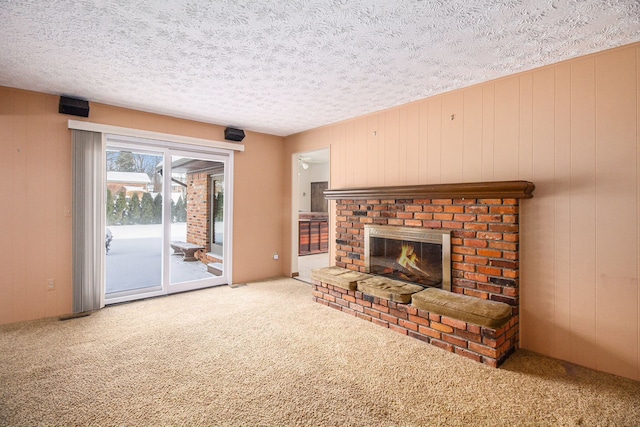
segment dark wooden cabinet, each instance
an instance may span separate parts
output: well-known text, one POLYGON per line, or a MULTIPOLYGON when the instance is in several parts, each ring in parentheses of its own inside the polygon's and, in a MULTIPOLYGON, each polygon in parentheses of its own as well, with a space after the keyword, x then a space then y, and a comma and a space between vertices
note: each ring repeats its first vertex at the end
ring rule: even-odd
POLYGON ((328 252, 328 220, 299 220, 299 255, 305 255, 328 252))

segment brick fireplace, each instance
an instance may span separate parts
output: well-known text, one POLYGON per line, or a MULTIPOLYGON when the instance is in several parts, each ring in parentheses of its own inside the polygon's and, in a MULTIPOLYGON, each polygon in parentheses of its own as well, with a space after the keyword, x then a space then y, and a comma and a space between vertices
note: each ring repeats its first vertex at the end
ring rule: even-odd
POLYGON ((365 227, 370 225, 408 227, 414 230, 446 230, 450 233, 451 292, 473 298, 507 304, 511 307, 512 316, 507 324, 497 329, 487 328, 449 316, 443 316, 419 310, 412 306, 374 298, 356 290, 347 292, 315 280, 314 299, 319 302, 470 358, 496 367, 518 347, 519 331, 519 199, 532 198, 533 184, 525 181, 498 182, 331 190, 325 192, 327 199, 336 200, 336 218, 335 265, 359 273, 366 273, 365 227))

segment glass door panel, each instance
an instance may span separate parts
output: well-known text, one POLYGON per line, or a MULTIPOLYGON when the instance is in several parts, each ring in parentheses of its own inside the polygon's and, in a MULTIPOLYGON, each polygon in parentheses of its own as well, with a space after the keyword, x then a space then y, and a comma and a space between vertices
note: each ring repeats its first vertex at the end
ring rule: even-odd
POLYGON ((224 185, 225 163, 212 157, 173 154, 171 158, 171 223, 169 240, 170 252, 170 291, 193 289, 214 284, 224 281, 224 254, 223 248, 224 226, 224 185))
POLYGON ((163 181, 158 172, 164 156, 162 152, 145 150, 135 150, 108 146, 106 154, 106 225, 106 300, 125 296, 162 290, 163 181))

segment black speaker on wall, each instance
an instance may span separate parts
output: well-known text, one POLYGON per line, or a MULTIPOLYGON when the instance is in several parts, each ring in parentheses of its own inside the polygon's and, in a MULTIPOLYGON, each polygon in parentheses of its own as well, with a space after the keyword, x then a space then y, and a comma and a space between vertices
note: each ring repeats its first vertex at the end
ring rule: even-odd
POLYGON ((83 117, 89 117, 89 102, 85 100, 78 99, 64 96, 61 96, 59 104, 59 113, 66 114, 83 117))
POLYGON ((234 128, 227 127, 225 130, 224 135, 225 133, 225 139, 228 140, 239 142, 243 140, 245 136, 245 134, 243 130, 234 128))

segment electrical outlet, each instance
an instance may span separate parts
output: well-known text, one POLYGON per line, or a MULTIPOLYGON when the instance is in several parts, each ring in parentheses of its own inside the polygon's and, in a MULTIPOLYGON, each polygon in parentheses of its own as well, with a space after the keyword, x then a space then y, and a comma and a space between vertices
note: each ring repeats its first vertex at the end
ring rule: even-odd
POLYGON ((276 260, 280 259, 279 258, 279 255, 276 253, 273 254, 273 259, 276 260))
POLYGON ((47 290, 50 291, 55 290, 55 279, 47 279, 47 290))

